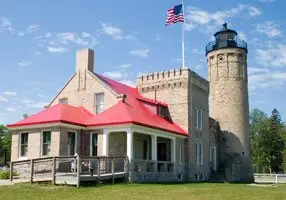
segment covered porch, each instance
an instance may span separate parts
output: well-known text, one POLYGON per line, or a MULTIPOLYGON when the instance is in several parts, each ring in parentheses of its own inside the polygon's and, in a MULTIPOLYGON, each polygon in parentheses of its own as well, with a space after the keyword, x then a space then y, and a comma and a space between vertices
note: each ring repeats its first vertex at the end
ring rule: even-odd
POLYGON ((179 181, 183 176, 183 153, 182 145, 184 141, 184 136, 168 132, 136 125, 131 125, 123 127, 110 127, 102 129, 102 151, 100 155, 110 157, 127 156, 129 165, 129 177, 132 182, 179 181))

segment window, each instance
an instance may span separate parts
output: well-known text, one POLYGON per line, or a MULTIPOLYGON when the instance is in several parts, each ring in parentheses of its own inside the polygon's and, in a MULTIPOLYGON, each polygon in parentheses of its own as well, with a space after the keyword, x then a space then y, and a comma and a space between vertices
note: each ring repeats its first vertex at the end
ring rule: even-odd
POLYGON ((202 110, 196 107, 195 110, 195 116, 196 128, 202 130, 203 128, 203 121, 202 110))
POLYGON ((68 104, 68 98, 60 98, 59 100, 59 104, 68 104))
POLYGON ((91 133, 91 156, 97 156, 98 154, 98 134, 93 133, 92 135, 91 133))
POLYGON ((20 138, 20 143, 21 141, 20 148, 20 156, 24 156, 23 157, 27 156, 28 148, 28 133, 21 133, 20 138))
POLYGON ((97 114, 103 112, 104 108, 104 93, 97 93, 99 94, 95 94, 96 112, 95 110, 96 115, 97 114))
POLYGON ((68 132, 68 155, 74 156, 75 155, 76 143, 75 144, 76 138, 76 133, 74 132, 68 132))
POLYGON ((158 115, 162 116, 163 117, 167 117, 168 114, 167 107, 160 105, 158 105, 158 115))
POLYGON ((200 165, 198 164, 203 165, 203 156, 204 158, 203 153, 203 145, 199 143, 196 143, 196 164, 198 165, 200 165))
POLYGON ((51 131, 43 131, 42 144, 42 155, 45 156, 50 155, 50 150, 51 152, 50 146, 51 148, 51 131))

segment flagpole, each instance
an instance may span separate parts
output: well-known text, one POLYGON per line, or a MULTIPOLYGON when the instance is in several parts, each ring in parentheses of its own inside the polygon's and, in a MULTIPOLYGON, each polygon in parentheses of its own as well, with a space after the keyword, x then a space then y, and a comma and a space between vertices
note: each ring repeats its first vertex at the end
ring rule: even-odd
MULTIPOLYGON (((185 52, 184 37, 184 21, 182 24, 182 68, 185 68, 185 52)), ((184 0, 182 0, 182 5, 183 17, 184 15, 184 0)))

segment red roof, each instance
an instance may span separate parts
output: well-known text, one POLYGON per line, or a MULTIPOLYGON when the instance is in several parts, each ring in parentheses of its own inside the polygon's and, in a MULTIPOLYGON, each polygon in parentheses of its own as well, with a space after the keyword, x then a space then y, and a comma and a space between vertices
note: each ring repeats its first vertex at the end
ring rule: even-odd
POLYGON ((189 134, 175 123, 166 118, 161 117, 143 105, 145 104, 135 98, 128 96, 126 97, 125 102, 121 101, 119 103, 100 114, 92 117, 86 121, 87 126, 100 126, 118 124, 125 124, 130 123, 149 127, 176 133, 187 136, 189 134))
POLYGON ((73 124, 78 125, 84 125, 85 127, 85 121, 92 116, 92 114, 82 107, 75 107, 70 105, 64 104, 58 104, 56 105, 48 108, 40 112, 30 116, 16 123, 7 126, 10 127, 25 126, 29 125, 53 123, 61 122, 73 124))
POLYGON ((114 91, 119 94, 126 94, 125 102, 120 101, 114 106, 97 115, 93 115, 84 108, 82 107, 76 107, 64 104, 59 104, 48 108, 40 112, 18 122, 7 126, 12 127, 32 125, 37 124, 61 122, 83 126, 103 126, 119 124, 135 124, 145 126, 170 132, 186 136, 189 134, 175 123, 168 119, 160 116, 153 112, 145 105, 146 103, 159 104, 166 106, 168 106, 167 104, 141 96, 137 89, 123 84, 98 74, 94 74, 98 77, 110 87, 114 91))
POLYGON ((134 88, 121 83, 114 80, 108 78, 104 76, 100 75, 96 73, 95 74, 96 76, 104 82, 118 94, 124 94, 128 95, 126 94, 133 95, 138 95, 138 91, 137 88, 134 88))

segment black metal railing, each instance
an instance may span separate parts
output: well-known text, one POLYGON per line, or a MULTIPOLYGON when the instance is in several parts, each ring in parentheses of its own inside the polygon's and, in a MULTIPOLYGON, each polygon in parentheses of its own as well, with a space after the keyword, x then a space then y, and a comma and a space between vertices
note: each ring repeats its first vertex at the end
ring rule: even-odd
POLYGON ((243 40, 237 38, 235 39, 231 39, 227 40, 227 39, 213 41, 209 42, 206 46, 206 55, 210 52, 214 50, 221 49, 219 48, 234 47, 241 48, 246 50, 247 52, 247 43, 243 40))

